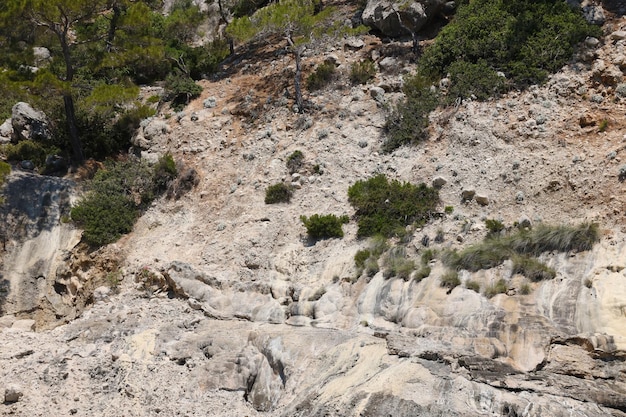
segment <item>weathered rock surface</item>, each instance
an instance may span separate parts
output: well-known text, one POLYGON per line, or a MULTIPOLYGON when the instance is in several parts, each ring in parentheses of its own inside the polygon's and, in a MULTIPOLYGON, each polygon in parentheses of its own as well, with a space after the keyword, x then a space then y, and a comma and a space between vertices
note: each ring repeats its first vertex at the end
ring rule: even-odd
MULTIPOLYGON (((159 200, 142 217, 131 234, 99 252, 73 249, 65 253, 54 233, 69 233, 63 244, 75 242, 78 236, 58 222, 57 210, 36 210, 24 203, 25 227, 13 220, 5 258, 7 266, 0 287, 13 313, 0 317, 0 394, 8 385, 19 387, 19 401, 0 405, 0 415, 50 416, 50 397, 57 415, 318 416, 625 416, 624 355, 626 348, 626 227, 622 216, 626 198, 620 176, 624 153, 625 104, 601 76, 614 73, 624 41, 605 37, 600 43, 588 42, 595 52, 550 78, 545 85, 485 103, 470 101, 431 113, 431 139, 385 156, 378 151, 385 118, 369 86, 339 85, 309 98, 316 111, 301 117, 293 113, 289 97, 267 85, 277 69, 293 65, 289 57, 275 54, 270 62, 252 62, 232 78, 200 81, 206 91, 178 117, 159 116, 143 124, 141 148, 154 155, 170 152, 192 169, 194 186, 177 198, 159 200), (421 280, 386 277, 385 271, 356 277, 354 254, 370 244, 358 238, 354 221, 344 226, 345 238, 309 242, 298 217, 316 213, 353 214, 346 191, 352 183, 378 173, 416 183, 442 178, 439 209, 452 205, 453 210, 404 235, 406 258, 420 264, 425 235, 432 250, 461 249, 485 237, 484 219, 500 218, 507 227, 592 221, 600 223, 603 239, 592 250, 579 253, 545 253, 539 258, 557 273, 553 280, 534 282, 513 272, 512 262, 474 273, 459 271, 460 286, 442 289, 441 278, 447 271, 438 258, 429 262, 430 274, 421 280), (285 180, 299 184, 290 204, 265 205, 263 192, 268 185, 285 180), (285 162, 297 149, 305 154, 305 164, 294 177, 285 162), (507 292, 487 298, 485 289, 504 279, 507 292), (490 204, 479 205, 476 192, 463 204, 462 191, 480 190, 490 204), (120 281, 105 281, 108 272, 118 273, 120 281), (601 133, 598 125, 606 117, 610 127, 601 133), (215 97, 215 108, 203 106, 208 97, 215 97), (580 125, 580 117, 588 114, 591 124, 580 125), (6 281, 10 270, 21 278, 6 281), (479 292, 464 287, 477 283, 479 292)), ((366 36, 358 52, 335 44, 332 49, 341 72, 357 53, 369 56, 385 51, 378 40, 366 36)), ((401 85, 397 75, 379 74, 378 86, 401 85)), ((399 89, 385 88, 384 100, 394 101, 399 89)), ((321 45, 312 45, 308 57, 314 59, 321 45)), ((611 34, 625 28, 618 22, 611 34)))
POLYGON ((13 106, 11 121, 13 130, 12 135, 12 141, 17 142, 25 140, 48 141, 51 137, 51 133, 48 119, 43 112, 33 109, 28 103, 20 102, 13 106))
POLYGON ((441 0, 405 1, 373 0, 369 0, 364 10, 362 17, 364 24, 376 29, 388 36, 394 36, 407 35, 418 32, 434 17, 443 10, 446 2, 441 0))

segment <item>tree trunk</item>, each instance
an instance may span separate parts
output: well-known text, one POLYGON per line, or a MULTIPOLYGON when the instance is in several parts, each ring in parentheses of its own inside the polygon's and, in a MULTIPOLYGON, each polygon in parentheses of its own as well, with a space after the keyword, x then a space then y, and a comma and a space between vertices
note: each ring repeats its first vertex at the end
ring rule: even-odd
POLYGON ((121 11, 120 6, 116 4, 112 6, 113 15, 110 21, 107 37, 106 44, 106 48, 109 53, 113 51, 113 42, 114 42, 117 29, 121 15, 121 11))
POLYGON ((294 51, 296 63, 295 80, 295 87, 296 103, 298 107, 298 112, 301 113, 304 111, 304 106, 301 85, 301 52, 299 48, 295 48, 294 51))
POLYGON ((299 47, 296 46, 292 38, 291 34, 288 30, 285 37, 290 46, 295 57, 296 64, 295 79, 294 85, 295 89, 296 100, 296 104, 298 108, 298 113, 302 113, 304 109, 304 105, 303 101, 301 85, 301 56, 302 52, 299 47))
POLYGON ((82 164, 84 161, 84 156, 76 122, 76 119, 74 105, 74 101, 71 92, 65 92, 63 95, 63 99, 68 127, 68 131, 74 158, 74 163, 78 165, 82 164))

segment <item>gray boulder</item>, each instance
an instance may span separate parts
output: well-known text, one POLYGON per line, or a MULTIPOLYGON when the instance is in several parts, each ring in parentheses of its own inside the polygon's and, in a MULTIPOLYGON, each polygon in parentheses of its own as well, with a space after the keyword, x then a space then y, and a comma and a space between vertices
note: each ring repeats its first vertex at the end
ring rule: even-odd
POLYGON ((10 142, 11 138, 13 134, 13 129, 10 117, 9 119, 5 120, 5 122, 0 125, 0 144, 10 142))
POLYGON ((380 0, 368 0, 367 6, 363 12, 363 24, 379 30, 385 35, 394 37, 418 32, 438 14, 444 9, 446 2, 441 0, 430 0, 412 1, 402 0, 398 1, 380 0))
POLYGON ((50 124, 48 119, 44 113, 34 109, 27 103, 20 102, 13 106, 11 121, 13 130, 12 139, 14 143, 25 140, 48 141, 51 137, 50 124))

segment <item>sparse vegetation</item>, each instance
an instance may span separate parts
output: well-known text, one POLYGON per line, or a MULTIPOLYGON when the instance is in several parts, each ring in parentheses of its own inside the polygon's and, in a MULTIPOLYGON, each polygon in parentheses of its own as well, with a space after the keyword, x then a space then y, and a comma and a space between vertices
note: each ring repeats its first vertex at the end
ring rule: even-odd
POLYGON ((385 278, 395 277, 403 279, 407 281, 415 270, 416 266, 414 261, 406 258, 406 251, 404 247, 398 246, 389 251, 389 252, 385 259, 385 269, 383 273, 385 278))
POLYGON ((487 298, 491 298, 496 295, 499 294, 506 293, 508 290, 508 285, 504 279, 500 279, 493 285, 488 286, 485 290, 485 295, 487 298))
POLYGON ((302 216, 299 218, 306 228, 308 236, 313 239, 341 238, 343 235, 342 225, 349 222, 349 217, 346 215, 338 216, 332 214, 326 215, 315 214, 310 217, 302 216))
POLYGON ((534 282, 552 279, 556 276, 556 272, 552 269, 535 258, 527 256, 516 255, 512 257, 513 263, 513 273, 524 275, 527 278, 534 282))
POLYGON ((531 293, 532 289, 531 285, 527 282, 525 282, 521 285, 520 290, 520 294, 523 295, 527 295, 531 293))
POLYGON ((454 211, 454 207, 452 206, 445 206, 444 211, 445 214, 449 215, 453 213, 454 211))
POLYGON ((428 116, 431 111, 435 109, 438 104, 438 96, 431 88, 433 83, 432 80, 419 74, 405 78, 403 89, 405 98, 392 107, 391 111, 387 114, 385 128, 387 133, 386 138, 381 147, 382 152, 389 153, 403 145, 415 144, 427 138, 427 128, 429 123, 428 116))
POLYGON ((419 282, 429 276, 431 272, 431 268, 430 267, 426 265, 427 266, 423 266, 418 270, 416 271, 413 277, 416 282, 419 282))
POLYGON ((450 289, 452 289, 459 285, 460 285, 461 282, 458 276, 458 272, 454 270, 450 270, 443 274, 440 279, 441 283, 441 286, 450 289))
POLYGON ((286 164, 290 174, 296 173, 303 167, 304 163, 304 154, 299 150, 297 150, 288 156, 286 164))
POLYGON ((573 54, 573 46, 588 36, 599 36, 601 31, 597 27, 587 24, 581 12, 560 1, 532 2, 521 0, 502 1, 476 0, 460 5, 453 21, 442 29, 432 45, 425 50, 420 62, 421 72, 442 76, 451 73, 452 82, 451 89, 454 96, 466 98, 473 94, 481 100, 503 91, 505 81, 495 73, 502 70, 509 81, 507 87, 520 87, 543 81, 549 73, 559 70, 573 54))
POLYGON ((479 293, 480 291, 480 285, 477 281, 469 280, 468 280, 465 285, 466 288, 476 292, 479 293))
POLYGON ((266 188, 265 199, 265 204, 289 203, 293 194, 293 190, 291 186, 281 182, 271 185, 266 188))
POLYGON ((485 219, 485 224, 488 230, 488 235, 490 236, 494 236, 499 234, 505 229, 504 225, 501 221, 494 219, 485 219))
POLYGON ((366 60, 355 62, 351 65, 350 74, 350 81, 354 84, 365 84, 376 75, 376 67, 373 61, 366 59, 366 60))
POLYGON ((334 61, 327 60, 322 63, 311 73, 307 79, 307 86, 310 91, 318 90, 322 88, 328 84, 333 78, 335 73, 336 67, 334 61))
MULTIPOLYGON (((590 250, 600 237, 597 224, 584 223, 578 226, 554 226, 540 225, 530 230, 519 230, 509 235, 487 239, 483 242, 469 247, 460 252, 448 252, 444 254, 443 260, 446 265, 458 269, 465 269, 471 271, 475 271, 492 268, 511 258, 515 255, 538 256, 545 252, 555 251, 561 252, 590 250)), ((539 273, 536 268, 530 268, 530 270, 539 273)), ((546 269, 543 274, 550 274, 546 269)))
POLYGON ((348 200, 356 210, 356 216, 358 220, 358 237, 365 237, 380 234, 386 236, 392 236, 409 224, 426 222, 431 214, 435 209, 439 199, 437 190, 424 184, 416 185, 409 183, 402 183, 396 180, 389 181, 384 175, 380 174, 365 181, 358 181, 348 189, 348 200))
POLYGON ((134 160, 107 163, 104 169, 97 172, 90 184, 90 191, 71 211, 71 219, 84 229, 83 238, 89 245, 98 247, 115 241, 122 235, 131 231, 135 221, 141 212, 146 209, 153 200, 165 190, 164 185, 176 175, 164 167, 171 167, 171 156, 166 155, 154 166, 150 166, 142 162, 134 160))

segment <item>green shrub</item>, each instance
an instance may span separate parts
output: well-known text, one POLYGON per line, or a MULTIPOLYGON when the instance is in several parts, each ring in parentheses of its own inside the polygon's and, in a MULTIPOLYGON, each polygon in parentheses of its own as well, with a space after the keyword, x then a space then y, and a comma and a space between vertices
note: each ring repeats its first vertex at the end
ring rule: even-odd
POLYGON ((531 293, 532 289, 531 285, 527 282, 526 282, 522 284, 520 288, 520 294, 523 295, 527 295, 531 293))
POLYGON ((407 225, 418 222, 422 223, 427 221, 430 215, 435 209, 439 199, 437 190, 424 184, 416 185, 409 183, 402 183, 396 180, 388 181, 385 175, 380 174, 365 181, 358 181, 348 188, 348 200, 356 210, 356 216, 358 220, 358 236, 363 237, 376 235, 391 236, 397 233, 397 229, 402 229, 407 225))
POLYGON ((410 278, 410 276, 416 268, 415 261, 406 258, 406 250, 403 246, 398 246, 389 251, 388 255, 385 260, 385 269, 383 274, 385 278, 396 277, 403 279, 406 281, 410 278))
POLYGON ((488 235, 492 236, 500 234, 505 228, 503 223, 501 221, 493 219, 485 219, 485 224, 488 230, 488 235))
MULTIPOLYGON (((449 72, 463 73, 460 69, 452 66, 458 61, 478 66, 472 67, 466 66, 467 70, 474 74, 469 76, 480 84, 479 91, 481 95, 490 91, 487 80, 493 78, 494 71, 503 71, 512 82, 511 86, 520 87, 544 80, 548 73, 556 71, 562 67, 572 55, 574 45, 588 36, 598 36, 602 33, 599 28, 588 25, 585 21, 580 10, 574 10, 564 1, 536 1, 514 0, 507 1, 477 0, 460 5, 451 23, 442 29, 431 46, 424 51, 419 65, 422 72, 443 76, 449 72), (477 70, 486 67, 491 69, 480 75, 477 70)), ((454 92, 457 96, 468 97, 476 87, 467 82, 462 82, 463 87, 454 92)))
POLYGON ((46 149, 39 143, 29 140, 25 140, 15 144, 8 144, 5 146, 6 160, 20 162, 18 161, 31 160, 36 166, 40 167, 44 166, 47 154, 46 149))
POLYGON ((552 279, 556 276, 556 272, 552 269, 535 258, 517 255, 512 257, 513 265, 513 273, 522 275, 534 282, 552 279))
POLYGON ((424 279, 429 276, 431 272, 431 268, 428 266, 422 266, 414 275, 413 279, 418 282, 424 279))
POLYGON ((485 292, 485 296, 488 298, 492 298, 494 296, 498 294, 506 293, 508 290, 508 286, 505 280, 501 279, 496 282, 497 283, 486 288, 485 292))
POLYGON ((376 67, 373 61, 368 59, 359 62, 355 62, 351 65, 350 76, 350 81, 354 84, 365 84, 376 75, 376 67))
POLYGON ((480 285, 478 282, 470 280, 468 280, 465 285, 467 289, 469 289, 478 293, 480 292, 480 285))
POLYGON ((332 214, 328 215, 323 215, 315 214, 310 217, 301 216, 300 219, 306 228, 308 236, 313 239, 341 238, 343 235, 342 225, 349 222, 349 217, 345 215, 338 217, 332 214))
POLYGON ((157 174, 156 170, 163 170, 162 166, 170 164, 169 159, 166 155, 155 167, 136 161, 110 162, 106 164, 105 168, 98 171, 89 185, 90 190, 71 211, 71 218, 76 224, 84 229, 83 238, 86 243, 93 246, 101 246, 115 241, 122 235, 131 231, 136 219, 163 190, 159 182, 162 174, 157 174))
POLYGON ((303 167, 304 163, 304 154, 299 150, 297 150, 288 156, 286 164, 290 174, 297 172, 303 167))
POLYGON ((276 183, 278 184, 271 185, 266 189, 265 198, 265 204, 289 203, 293 194, 292 187, 284 183, 276 183))
POLYGON ((380 269, 379 266, 377 259, 369 258, 366 262, 365 266, 365 270, 367 274, 368 277, 372 277, 378 273, 380 269))
POLYGON ((426 139, 428 133, 427 129, 429 122, 428 117, 430 112, 434 110, 438 104, 438 96, 431 88, 432 82, 429 78, 416 74, 405 78, 404 82, 403 91, 406 97, 397 103, 386 116, 385 129, 387 135, 380 149, 385 153, 389 153, 403 145, 415 144, 426 139))
MULTIPOLYGON (((442 260, 447 266, 458 269, 463 269, 474 272, 483 269, 487 269, 497 266, 507 259, 511 259, 515 254, 538 256, 544 252, 555 251, 561 252, 590 250, 600 237, 597 224, 584 223, 578 226, 554 226, 540 225, 531 230, 518 230, 514 233, 506 236, 497 236, 487 239, 483 242, 466 248, 460 252, 449 251, 444 254, 442 260)), ((550 271, 543 271, 544 276, 548 276, 550 271)))
POLYGON ((540 225, 535 227, 529 231, 521 231, 511 236, 505 240, 511 248, 516 252, 522 254, 528 254, 537 256, 545 252, 553 251, 562 252, 591 250, 594 244, 600 240, 600 236, 598 224, 592 223, 584 223, 577 226, 569 226, 565 225, 557 226, 540 225))
POLYGON ((122 235, 130 232, 138 215, 136 206, 127 196, 116 194, 111 195, 96 193, 82 200, 79 204, 71 210, 71 216, 74 221, 84 229, 83 238, 88 244, 95 246, 101 246, 116 241, 122 235))
POLYGON ((450 86, 445 97, 446 104, 452 104, 458 99, 465 99, 473 96, 477 99, 483 101, 489 98, 498 96, 506 90, 505 78, 499 76, 484 60, 480 60, 476 63, 470 63, 463 61, 456 61, 449 66, 448 70, 450 82, 450 86))
POLYGON ((442 275, 440 279, 441 283, 441 286, 447 288, 452 289, 461 284, 457 271, 447 271, 446 273, 442 275))
POLYGON ((428 265, 433 258, 434 260, 435 255, 435 251, 431 249, 427 249, 422 252, 420 262, 421 260, 421 265, 424 266, 428 265))
POLYGON ((165 80, 165 95, 164 97, 166 101, 171 101, 173 109, 180 112, 190 101, 192 99, 199 96, 202 91, 202 87, 198 85, 189 77, 179 72, 177 73, 172 73, 167 76, 165 80))
POLYGON ((318 66, 313 73, 311 73, 307 79, 307 88, 311 91, 320 89, 328 84, 332 80, 335 73, 336 67, 334 62, 327 60, 318 66))
POLYGON ((449 214, 448 215, 453 213, 454 209, 454 207, 452 206, 445 206, 444 210, 445 214, 449 214))
POLYGON ((11 165, 3 161, 0 161, 0 186, 2 186, 6 180, 11 171, 11 165))
POLYGON ((155 188, 157 192, 162 192, 166 190, 173 179, 177 177, 178 173, 175 162, 171 154, 167 153, 159 159, 153 168, 154 174, 153 180, 155 188))
POLYGON ((357 268, 362 270, 365 266, 365 262, 366 262, 368 258, 370 258, 371 254, 370 250, 367 249, 363 250, 358 250, 354 257, 355 265, 357 268))

